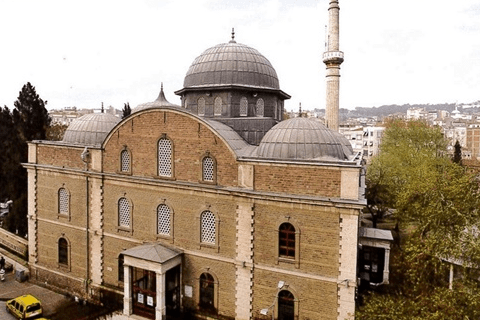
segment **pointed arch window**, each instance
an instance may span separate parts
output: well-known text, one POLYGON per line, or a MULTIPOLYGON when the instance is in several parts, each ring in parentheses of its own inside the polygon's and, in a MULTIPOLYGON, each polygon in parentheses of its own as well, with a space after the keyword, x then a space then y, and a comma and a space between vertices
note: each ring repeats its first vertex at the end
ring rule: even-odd
POLYGON ((204 211, 201 215, 201 242, 207 244, 215 244, 216 242, 216 221, 215 216, 212 212, 207 210, 208 211, 204 211))
POLYGON ((214 115, 217 116, 218 116, 222 115, 222 98, 220 97, 216 97, 214 101, 214 115))
POLYGON ((172 159, 173 149, 171 140, 163 136, 158 142, 158 175, 162 177, 172 177, 173 172, 172 167, 172 159))
POLYGON ((248 114, 248 101, 246 97, 242 97, 240 101, 240 116, 247 116, 248 114))
POLYGON ((278 297, 278 320, 294 320, 295 318, 295 300, 294 296, 290 291, 286 290, 283 290, 279 292, 278 297))
POLYGON ((68 243, 66 239, 62 237, 63 238, 59 238, 58 243, 58 261, 59 265, 66 266, 70 265, 69 264, 69 252, 68 243))
POLYGON ((171 213, 170 209, 167 205, 163 204, 160 204, 157 208, 157 234, 159 235, 170 236, 171 232, 171 213))
POLYGON ((64 188, 63 187, 58 190, 58 214, 63 215, 69 215, 69 196, 68 191, 64 188))
POLYGON ((215 182, 216 176, 216 164, 215 159, 208 155, 202 159, 202 181, 205 182, 215 182))
POLYGON ((204 116, 205 114, 205 107, 206 103, 204 98, 203 97, 198 99, 198 115, 200 116, 204 116))
POLYGON ((118 204, 118 226, 122 228, 131 228, 131 209, 129 201, 125 198, 123 197, 119 199, 118 204))
POLYGON ((130 172, 131 170, 131 159, 130 154, 128 150, 125 149, 121 151, 120 158, 120 163, 121 169, 120 167, 121 172, 126 173, 130 172))
POLYGON ((215 313, 216 308, 215 307, 215 283, 214 279, 212 275, 208 273, 202 273, 200 277, 200 288, 199 307, 205 311, 211 313, 215 313))
POLYGON ((264 115, 264 100, 261 98, 259 98, 256 103, 256 116, 261 117, 265 116, 264 115))

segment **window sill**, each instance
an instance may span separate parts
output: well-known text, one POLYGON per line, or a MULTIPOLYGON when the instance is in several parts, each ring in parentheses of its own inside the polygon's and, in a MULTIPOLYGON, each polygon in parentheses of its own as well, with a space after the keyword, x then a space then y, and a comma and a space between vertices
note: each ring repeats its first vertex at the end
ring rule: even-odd
POLYGON ((125 227, 117 226, 117 233, 126 233, 133 234, 133 230, 131 228, 125 227))
POLYGON ((175 181, 176 179, 175 177, 171 176, 172 177, 166 176, 162 176, 154 175, 156 176, 152 176, 156 179, 162 180, 166 180, 175 181))
POLYGON ((132 172, 130 171, 116 171, 116 173, 122 175, 131 176, 132 174, 132 172))
POLYGON ((58 213, 57 215, 57 219, 64 219, 68 221, 70 221, 70 215, 68 214, 62 214, 58 213))

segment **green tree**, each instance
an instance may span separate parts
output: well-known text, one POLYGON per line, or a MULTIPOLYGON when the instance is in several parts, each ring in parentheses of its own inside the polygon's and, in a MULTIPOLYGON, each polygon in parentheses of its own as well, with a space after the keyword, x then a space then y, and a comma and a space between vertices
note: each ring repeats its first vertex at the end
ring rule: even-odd
POLYGON ((56 141, 60 141, 63 139, 65 132, 69 125, 65 125, 56 123, 57 124, 50 125, 47 130, 46 133, 46 139, 49 140, 56 141))
POLYGON ((46 138, 46 132, 51 120, 45 107, 45 103, 36 92, 34 87, 28 82, 19 93, 18 99, 14 103, 14 108, 12 114, 6 106, 2 111, 1 121, 8 129, 9 135, 3 143, 6 158, 2 165, 2 181, 4 185, 5 193, 4 197, 14 201, 6 221, 6 226, 10 231, 25 235, 28 229, 27 222, 27 175, 26 171, 21 164, 28 161, 28 147, 27 142, 34 140, 42 140, 46 138))
POLYGON ((126 118, 127 117, 131 114, 131 109, 128 102, 124 104, 124 108, 122 110, 122 119, 126 118))
POLYGON ((464 264, 465 268, 480 266, 480 240, 478 236, 478 224, 480 220, 480 190, 478 182, 475 177, 453 162, 446 152, 446 142, 439 128, 432 127, 421 121, 393 121, 387 126, 378 156, 373 159, 367 171, 367 188, 382 186, 377 196, 382 202, 395 209, 394 217, 400 222, 403 230, 408 230, 408 241, 402 246, 403 250, 393 257, 397 260, 391 267, 392 277, 397 274, 396 281, 388 287, 386 295, 372 294, 366 298, 366 304, 360 309, 358 319, 381 319, 377 316, 382 313, 384 319, 479 319, 477 283, 468 283, 468 278, 464 278, 451 293, 445 283, 445 259, 456 259, 464 264), (444 301, 443 297, 449 297, 449 301, 444 301), (460 308, 463 312, 456 312, 460 308))

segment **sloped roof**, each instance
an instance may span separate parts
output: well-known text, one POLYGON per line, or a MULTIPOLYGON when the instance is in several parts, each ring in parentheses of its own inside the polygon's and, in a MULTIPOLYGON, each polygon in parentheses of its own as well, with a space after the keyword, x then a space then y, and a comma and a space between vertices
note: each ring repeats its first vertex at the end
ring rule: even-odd
POLYGON ((182 254, 180 250, 171 249, 157 243, 150 243, 128 249, 122 252, 123 255, 132 257, 148 261, 160 263, 164 263, 182 254))

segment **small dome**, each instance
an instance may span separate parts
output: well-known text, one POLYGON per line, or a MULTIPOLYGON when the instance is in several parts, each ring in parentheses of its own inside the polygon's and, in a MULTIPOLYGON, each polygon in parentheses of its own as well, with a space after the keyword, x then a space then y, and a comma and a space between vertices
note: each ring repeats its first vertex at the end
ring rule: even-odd
POLYGON ((154 108, 159 107, 180 107, 180 106, 170 103, 165 97, 163 90, 163 83, 161 86, 161 90, 159 94, 159 95, 155 101, 151 102, 144 103, 139 105, 132 110, 132 113, 138 112, 142 110, 154 108))
POLYGON ((193 88, 232 85, 244 86, 256 88, 280 89, 279 81, 275 70, 267 58, 257 51, 257 50, 243 44, 239 44, 233 40, 228 43, 223 43, 208 49, 195 59, 188 71, 184 80, 184 88, 193 88))
POLYGON ((89 113, 78 118, 71 123, 67 129, 64 136, 63 141, 64 142, 72 144, 89 145, 98 146, 102 144, 106 136, 117 123, 121 121, 121 119, 111 114, 103 113, 89 113))
POLYGON ((265 134, 257 150, 257 156, 264 158, 293 159, 299 159, 310 160, 319 158, 341 160, 348 160, 353 154, 353 150, 348 140, 341 134, 328 128, 316 120, 305 118, 293 118, 281 122, 276 125, 265 134))

